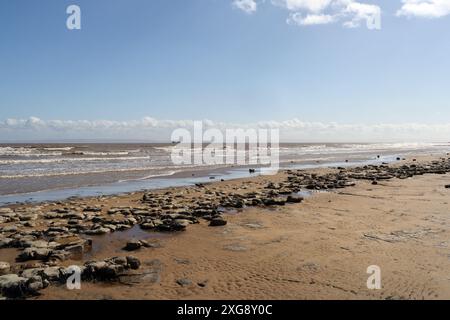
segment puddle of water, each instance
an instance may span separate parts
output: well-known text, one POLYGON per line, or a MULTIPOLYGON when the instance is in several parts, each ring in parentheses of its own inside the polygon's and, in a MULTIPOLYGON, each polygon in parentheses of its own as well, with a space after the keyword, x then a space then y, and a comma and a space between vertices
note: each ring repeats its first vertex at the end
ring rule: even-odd
POLYGON ((328 191, 318 190, 302 190, 293 195, 295 195, 300 196, 304 198, 308 198, 313 196, 313 195, 322 193, 326 193, 328 191))
POLYGON ((222 214, 231 215, 236 215, 242 213, 247 207, 244 206, 243 208, 237 208, 239 209, 233 208, 218 207, 218 209, 217 211, 222 214))
POLYGON ((175 235, 172 233, 166 233, 142 230, 138 224, 129 229, 124 231, 118 231, 103 235, 85 236, 85 238, 92 239, 92 249, 78 257, 74 257, 74 260, 87 260, 91 259, 95 256, 112 255, 122 255, 128 252, 123 250, 123 248, 128 240, 134 239, 151 241, 156 241, 169 238, 175 235))

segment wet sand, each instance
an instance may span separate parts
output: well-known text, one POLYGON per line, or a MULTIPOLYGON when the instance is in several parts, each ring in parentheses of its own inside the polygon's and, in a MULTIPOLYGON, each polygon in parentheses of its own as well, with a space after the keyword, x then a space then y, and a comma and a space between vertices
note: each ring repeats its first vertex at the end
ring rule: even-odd
MULTIPOLYGON (((302 203, 269 209, 253 208, 227 215, 228 225, 213 229, 204 222, 189 227, 186 231, 159 238, 160 248, 145 248, 132 253, 142 261, 141 274, 119 283, 108 284, 82 283, 82 290, 69 291, 64 286, 52 286, 42 291, 41 299, 450 299, 450 190, 443 188, 450 180, 448 175, 426 175, 403 180, 396 179, 375 185, 363 182, 340 191, 315 193, 302 203), (382 290, 369 290, 366 286, 367 277, 366 270, 369 265, 377 265, 381 268, 382 290), (187 279, 189 284, 182 286, 176 282, 180 279, 187 279)), ((119 238, 99 252, 96 258, 104 258, 117 255, 125 240, 119 238)), ((241 181, 227 183, 229 189, 241 181)))

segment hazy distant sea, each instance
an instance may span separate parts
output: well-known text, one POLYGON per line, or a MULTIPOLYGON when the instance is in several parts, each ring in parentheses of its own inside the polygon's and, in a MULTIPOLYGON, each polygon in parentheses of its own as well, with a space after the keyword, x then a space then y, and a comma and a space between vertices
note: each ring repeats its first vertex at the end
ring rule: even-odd
MULTIPOLYGON (((136 180, 136 189, 146 188, 146 182, 151 183, 152 179, 168 178, 183 174, 188 175, 199 170, 213 174, 215 170, 224 170, 224 167, 214 166, 173 165, 170 155, 173 145, 169 144, 97 144, 0 144, 0 195, 21 194, 40 191, 63 189, 68 188, 73 189, 91 186, 102 186, 114 183, 127 183, 127 191, 133 190, 131 186, 136 180)), ((280 153, 280 160, 283 166, 309 167, 319 165, 332 165, 347 160, 351 163, 366 161, 381 161, 398 156, 406 156, 410 154, 421 154, 445 152, 450 152, 450 144, 416 143, 374 144, 324 144, 281 144, 279 149, 280 153), (378 155, 382 156, 379 160, 378 155)))

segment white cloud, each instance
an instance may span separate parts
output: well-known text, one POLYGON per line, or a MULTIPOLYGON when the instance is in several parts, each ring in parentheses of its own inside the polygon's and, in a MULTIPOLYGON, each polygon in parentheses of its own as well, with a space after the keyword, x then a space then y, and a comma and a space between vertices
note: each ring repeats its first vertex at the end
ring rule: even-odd
POLYGON ((287 23, 303 26, 322 24, 328 24, 340 21, 344 27, 358 27, 364 22, 371 28, 379 28, 379 19, 381 15, 381 10, 379 6, 371 4, 363 3, 353 0, 272 0, 273 4, 288 10, 290 13, 287 23))
POLYGON ((321 14, 309 14, 304 17, 300 14, 300 13, 296 12, 295 13, 291 13, 287 21, 289 25, 290 24, 305 25, 303 26, 312 25, 327 24, 333 22, 335 18, 335 17, 331 15, 321 14))
MULTIPOLYGON (((96 120, 91 121, 85 120, 44 120, 34 117, 26 119, 10 119, 0 122, 0 140, 67 140, 71 139, 126 140, 169 141, 173 130, 179 128, 191 129, 195 120, 160 120, 150 117, 146 117, 140 120, 124 121, 96 120)), ((205 128, 216 128, 222 130, 230 128, 279 128, 282 141, 311 142, 361 142, 384 141, 447 141, 450 134, 450 123, 436 124, 403 123, 393 124, 386 123, 378 124, 346 124, 302 121, 298 119, 282 121, 264 121, 249 123, 236 123, 216 122, 209 120, 202 120, 205 128)))
POLYGON ((402 0, 403 5, 402 5, 401 9, 397 11, 397 16, 417 17, 430 18, 437 18, 445 16, 450 14, 450 0, 402 0))
POLYGON ((369 26, 371 22, 372 23, 376 23, 375 19, 378 19, 381 15, 381 10, 379 6, 349 1, 345 1, 347 2, 342 12, 344 16, 345 15, 350 17, 350 20, 345 21, 343 25, 347 27, 359 27, 363 21, 369 26))
POLYGON ((234 0, 232 4, 233 4, 233 6, 249 14, 256 12, 257 8, 257 2, 254 0, 234 0))
POLYGON ((292 11, 296 11, 305 10, 310 12, 317 13, 322 11, 328 7, 332 1, 333 0, 271 0, 274 4, 283 6, 287 8, 288 10, 292 11))

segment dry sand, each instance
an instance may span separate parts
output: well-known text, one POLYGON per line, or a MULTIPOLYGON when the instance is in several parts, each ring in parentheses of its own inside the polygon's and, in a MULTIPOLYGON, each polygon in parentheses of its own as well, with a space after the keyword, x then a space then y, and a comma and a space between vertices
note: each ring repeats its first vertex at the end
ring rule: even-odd
MULTIPOLYGON (((204 221, 197 225, 191 225, 185 232, 161 236, 135 230, 133 236, 155 239, 162 247, 141 249, 132 253, 143 262, 138 275, 123 279, 121 283, 82 283, 82 289, 70 291, 63 286, 49 286, 38 299, 450 299, 450 190, 443 187, 450 182, 449 175, 426 175, 403 180, 395 179, 375 185, 360 181, 355 186, 332 192, 317 192, 300 204, 294 204, 267 209, 257 207, 227 214, 227 226, 212 228, 204 221), (366 284, 369 275, 365 272, 370 264, 381 267, 382 290, 368 290, 366 284), (186 279, 184 287, 176 281, 181 279, 186 279)), ((131 235, 118 232, 111 235, 96 237, 93 258, 98 259, 127 254, 121 249, 131 235)), ((282 178, 278 177, 262 177, 212 184, 217 190, 229 190, 246 184, 250 191, 253 184, 282 178)), ((141 194, 130 196, 114 197, 109 205, 133 203, 141 194)))

